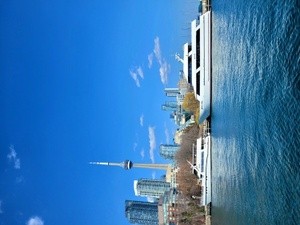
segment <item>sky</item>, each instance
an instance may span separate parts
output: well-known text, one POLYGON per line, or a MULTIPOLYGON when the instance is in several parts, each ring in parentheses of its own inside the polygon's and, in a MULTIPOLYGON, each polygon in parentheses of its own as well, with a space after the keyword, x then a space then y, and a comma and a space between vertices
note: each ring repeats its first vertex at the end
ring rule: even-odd
POLYGON ((164 87, 176 87, 182 65, 174 59, 175 52, 182 54, 182 45, 190 39, 190 22, 197 17, 197 0, 150 0, 70 1, 61 0, 39 1, 4 0, 0 2, 0 195, 0 225, 45 225, 60 224, 87 225, 102 224, 106 225, 129 224, 124 214, 124 203, 126 199, 147 201, 147 199, 134 196, 133 180, 140 178, 160 178, 163 172, 141 169, 124 170, 118 167, 112 168, 89 165, 88 161, 103 161, 120 162, 126 159, 139 163, 169 163, 159 156, 159 144, 173 144, 173 137, 176 127, 169 117, 169 113, 161 110, 161 105, 168 100, 163 91, 164 87))

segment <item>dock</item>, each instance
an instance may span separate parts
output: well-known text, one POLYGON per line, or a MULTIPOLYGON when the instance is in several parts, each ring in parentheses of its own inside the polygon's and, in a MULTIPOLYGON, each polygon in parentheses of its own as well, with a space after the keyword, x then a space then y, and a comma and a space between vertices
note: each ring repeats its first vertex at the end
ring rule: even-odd
POLYGON ((211 203, 210 203, 206 205, 205 208, 205 224, 207 225, 211 225, 211 203))

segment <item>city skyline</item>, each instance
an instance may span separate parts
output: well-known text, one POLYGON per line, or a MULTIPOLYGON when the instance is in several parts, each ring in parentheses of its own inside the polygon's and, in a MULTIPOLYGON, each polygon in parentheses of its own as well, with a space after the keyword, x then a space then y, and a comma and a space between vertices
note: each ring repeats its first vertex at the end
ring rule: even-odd
POLYGON ((132 187, 133 180, 140 177, 158 178, 163 174, 163 170, 141 170, 133 169, 129 172, 115 168, 91 166, 87 162, 95 160, 118 162, 123 159, 129 158, 134 162, 154 164, 163 164, 167 161, 159 156, 159 145, 163 143, 172 143, 172 137, 175 131, 174 123, 166 112, 161 110, 161 104, 167 100, 163 88, 176 87, 181 66, 173 57, 182 50, 182 45, 190 36, 190 22, 197 14, 197 1, 136 1, 75 1, 71 3, 64 1, 39 2, 15 0, 3 3, 1 7, 0 26, 2 37, 0 43, 0 65, 1 71, 0 82, 1 128, 0 149, 0 224, 52 224, 95 225, 100 223, 108 225, 130 224, 124 216, 124 199, 138 200, 132 187))

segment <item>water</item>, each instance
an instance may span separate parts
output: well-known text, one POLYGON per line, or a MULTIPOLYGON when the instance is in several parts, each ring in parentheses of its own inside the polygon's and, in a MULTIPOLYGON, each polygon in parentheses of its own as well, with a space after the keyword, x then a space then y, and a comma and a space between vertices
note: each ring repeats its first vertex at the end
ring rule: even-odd
POLYGON ((300 75, 300 11, 300 2, 296 0, 284 1, 267 0, 263 1, 223 0, 217 0, 212 3, 213 17, 213 100, 212 119, 213 151, 212 156, 213 164, 212 179, 213 183, 212 198, 212 207, 213 224, 231 225, 274 224, 300 224, 300 75))

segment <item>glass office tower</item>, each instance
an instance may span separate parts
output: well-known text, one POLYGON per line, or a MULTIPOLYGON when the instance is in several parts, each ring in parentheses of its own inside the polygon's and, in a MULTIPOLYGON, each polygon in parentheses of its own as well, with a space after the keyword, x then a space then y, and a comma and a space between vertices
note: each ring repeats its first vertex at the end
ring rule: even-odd
POLYGON ((173 145, 165 144, 161 144, 160 147, 160 154, 163 158, 167 159, 174 160, 175 155, 179 149, 181 147, 178 145, 173 145))
POLYGON ((171 184, 170 183, 163 180, 155 179, 147 179, 141 178, 143 179, 135 180, 134 183, 134 187, 135 195, 138 196, 147 197, 158 198, 163 195, 164 195, 165 192, 170 190, 171 186, 171 184))
POLYGON ((125 203, 125 215, 129 222, 133 224, 148 225, 158 225, 158 204, 157 202, 155 203, 139 201, 126 200, 125 203))

